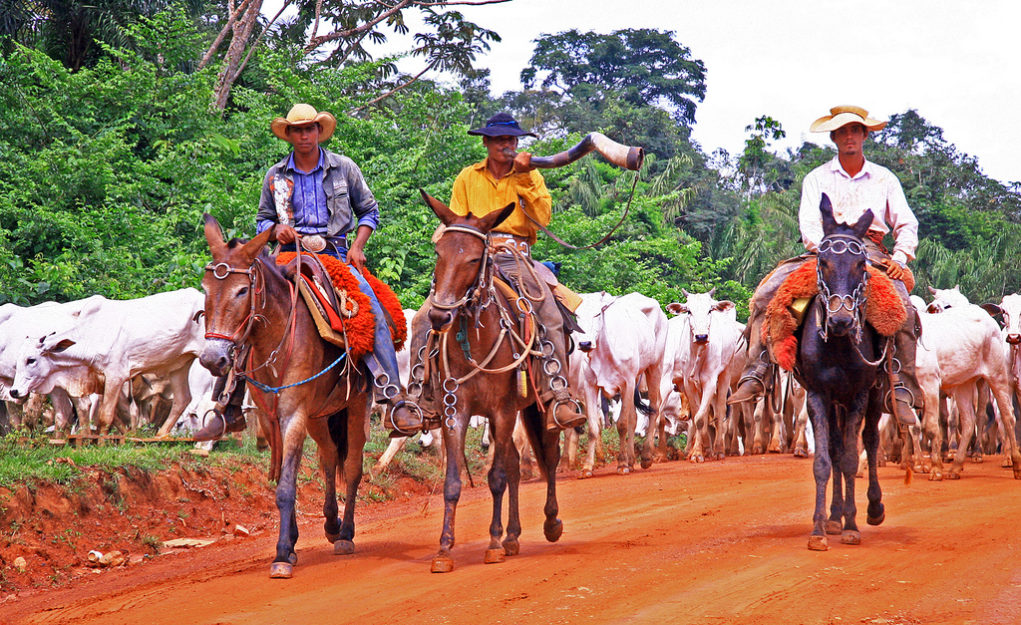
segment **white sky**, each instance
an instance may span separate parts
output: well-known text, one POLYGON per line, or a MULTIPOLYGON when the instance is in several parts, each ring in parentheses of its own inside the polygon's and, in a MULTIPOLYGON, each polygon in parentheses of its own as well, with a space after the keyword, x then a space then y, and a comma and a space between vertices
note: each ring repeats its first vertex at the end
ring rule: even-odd
MULTIPOLYGON (((1021 111, 1021 7, 1019 0, 894 0, 867 3, 826 0, 514 0, 505 4, 458 8, 471 20, 497 32, 503 37, 477 65, 490 68, 494 94, 520 89, 519 75, 531 56, 535 37, 573 29, 607 32, 623 28, 655 28, 675 31, 675 38, 707 66, 707 95, 697 110, 693 135, 708 154, 720 146, 735 154, 742 150, 746 126, 765 113, 781 122, 789 137, 782 147, 799 145, 804 140, 826 143, 826 136, 807 133, 808 124, 837 104, 858 104, 880 120, 914 107, 929 122, 943 128, 945 138, 964 152, 977 157, 984 173, 1002 181, 1021 181, 1021 161, 1012 150, 1021 144, 1021 125, 1013 115, 1021 111)), ((380 53, 398 53, 400 42, 392 40, 394 48, 380 53)))

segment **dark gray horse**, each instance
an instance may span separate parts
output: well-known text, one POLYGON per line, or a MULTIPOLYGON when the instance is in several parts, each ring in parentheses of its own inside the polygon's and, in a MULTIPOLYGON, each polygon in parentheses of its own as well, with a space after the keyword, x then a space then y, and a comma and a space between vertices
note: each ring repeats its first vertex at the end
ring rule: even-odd
POLYGON ((841 534, 841 543, 860 544, 860 534, 855 520, 856 510, 854 495, 858 457, 857 438, 864 418, 863 440, 868 458, 868 524, 879 525, 885 518, 877 472, 878 424, 881 412, 882 394, 876 383, 880 373, 886 339, 864 322, 865 298, 868 276, 866 270, 868 259, 862 241, 874 217, 870 209, 852 226, 835 222, 829 197, 824 194, 820 205, 824 236, 819 246, 817 275, 819 291, 807 313, 799 340, 796 371, 807 392, 807 405, 815 436, 814 474, 816 485, 814 523, 808 546, 811 550, 827 550, 827 534, 841 534), (826 485, 832 470, 833 490, 829 519, 825 514, 826 485))

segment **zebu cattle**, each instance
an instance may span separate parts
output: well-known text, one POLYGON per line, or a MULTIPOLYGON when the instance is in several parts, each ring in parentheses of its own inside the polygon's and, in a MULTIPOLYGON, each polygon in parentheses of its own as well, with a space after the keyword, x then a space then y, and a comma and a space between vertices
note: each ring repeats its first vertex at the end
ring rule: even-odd
POLYGON ((171 413, 159 435, 166 435, 191 399, 188 383, 188 369, 203 347, 203 333, 197 318, 204 305, 203 295, 195 289, 183 289, 136 299, 94 301, 83 307, 73 328, 47 334, 23 346, 11 392, 14 397, 26 397, 30 392, 49 393, 59 386, 75 396, 102 391, 104 396, 99 410, 100 432, 105 434, 114 422, 120 388, 131 377, 144 373, 151 373, 168 378, 173 389, 174 401, 171 413))
MULTIPOLYGON (((954 400, 960 413, 961 437, 953 465, 946 474, 949 479, 959 479, 966 453, 976 427, 975 402, 976 382, 984 380, 992 393, 1000 412, 1005 431, 1014 432, 1015 418, 1011 403, 1006 359, 1002 348, 999 326, 983 309, 967 302, 956 288, 951 290, 934 291, 936 307, 930 304, 929 310, 942 310, 938 313, 919 312, 923 330, 919 345, 919 353, 928 350, 934 352, 938 366, 939 388, 934 390, 932 381, 928 379, 922 389, 926 396, 923 430, 932 440, 930 480, 938 480, 943 478, 941 451, 943 437, 939 422, 939 407, 938 390, 942 390, 954 400)), ((1021 458, 1015 438, 1010 435, 1005 453, 1012 462, 1015 479, 1021 479, 1021 458)))
POLYGON ((714 288, 707 293, 685 293, 686 304, 672 303, 667 306, 668 311, 687 318, 688 334, 677 348, 671 376, 676 387, 685 389, 692 412, 692 429, 688 444, 688 458, 693 462, 704 462, 707 445, 710 457, 722 457, 722 446, 716 447, 719 441, 709 433, 710 417, 716 421, 718 433, 722 434, 722 422, 726 415, 726 401, 732 374, 731 361, 743 348, 742 337, 744 326, 737 321, 734 303, 728 300, 718 301, 713 298, 714 288))
MULTIPOLYGON (((587 419, 586 427, 588 436, 586 455, 578 477, 584 479, 592 476, 597 452, 601 453, 601 432, 604 418, 601 408, 600 394, 596 382, 595 375, 590 367, 588 354, 580 349, 575 349, 569 356, 568 378, 570 386, 583 403, 585 407, 587 419)), ((576 461, 579 441, 579 433, 573 429, 565 432, 565 446, 568 465, 573 467, 576 461)), ((590 297, 598 294, 586 294, 590 297)))
MULTIPOLYGON (((18 356, 23 346, 30 338, 35 339, 49 332, 62 332, 74 326, 77 322, 82 309, 106 299, 99 295, 63 304, 49 302, 30 307, 22 307, 11 304, 0 305, 0 399, 7 401, 15 400, 20 401, 26 398, 27 394, 14 398, 9 392, 17 370, 18 356)), ((55 425, 58 430, 66 430, 70 423, 72 408, 67 392, 62 388, 52 388, 50 399, 55 411, 55 425)), ((11 412, 20 412, 17 408, 11 412)))
MULTIPOLYGON (((587 350, 591 369, 597 386, 608 399, 620 393, 624 405, 617 426, 620 439, 617 470, 621 475, 630 473, 635 462, 634 441, 637 413, 634 399, 640 376, 644 374, 648 382, 650 410, 649 433, 658 431, 658 419, 661 402, 659 381, 663 374, 663 357, 667 334, 667 320, 657 301, 637 293, 617 297, 600 292, 583 296, 583 302, 576 311, 579 324, 586 332, 577 345, 583 350, 587 350)), ((645 438, 641 459, 642 468, 649 468, 652 463, 653 435, 645 438)))
POLYGON ((995 304, 984 304, 980 306, 993 316, 1000 315, 1003 320, 1004 326, 1001 331, 1002 343, 1007 364, 1009 385, 1012 398, 1021 403, 1021 294, 1016 293, 1003 296, 999 305, 995 304))
POLYGON ((918 310, 927 310, 930 313, 937 313, 955 307, 966 307, 972 305, 965 295, 960 292, 959 284, 951 289, 936 289, 930 286, 929 291, 933 296, 933 300, 925 307, 918 310))

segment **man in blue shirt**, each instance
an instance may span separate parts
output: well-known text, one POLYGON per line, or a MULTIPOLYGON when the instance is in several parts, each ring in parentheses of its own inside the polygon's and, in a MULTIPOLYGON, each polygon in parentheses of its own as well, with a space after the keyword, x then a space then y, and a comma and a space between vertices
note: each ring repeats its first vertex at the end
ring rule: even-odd
MULTIPOLYGON (((363 293, 371 299, 375 322, 374 350, 362 359, 371 376, 374 401, 388 405, 400 391, 397 360, 385 314, 369 285, 361 275, 366 265, 364 246, 380 222, 378 205, 359 168, 350 158, 322 148, 320 144, 331 137, 336 127, 336 119, 329 112, 318 112, 309 104, 295 104, 285 118, 277 118, 271 124, 272 133, 293 145, 292 153, 270 168, 264 180, 256 221, 258 233, 273 229, 271 239, 281 243, 281 251, 296 251, 296 240, 307 251, 331 255, 350 265, 363 293), (355 230, 353 241, 349 241, 348 235, 355 230)), ((217 414, 194 438, 201 440, 205 437, 217 438, 224 432, 242 430, 245 425, 237 399, 221 415, 217 414)), ((404 431, 417 430, 421 423, 413 423, 415 415, 405 410, 396 417, 390 414, 385 422, 388 427, 404 431)))

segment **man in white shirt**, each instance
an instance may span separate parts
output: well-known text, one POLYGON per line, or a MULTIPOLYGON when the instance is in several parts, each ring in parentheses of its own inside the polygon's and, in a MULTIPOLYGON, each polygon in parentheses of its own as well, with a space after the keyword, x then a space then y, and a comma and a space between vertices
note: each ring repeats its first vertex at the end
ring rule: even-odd
POLYGON ((762 344, 761 333, 766 307, 786 277, 814 255, 823 234, 819 205, 824 193, 831 199, 835 220, 852 224, 871 208, 875 217, 867 236, 866 247, 871 260, 882 267, 893 280, 908 311, 907 321, 895 338, 895 357, 901 364, 900 381, 894 395, 899 404, 897 412, 903 423, 914 424, 915 418, 911 408, 921 411, 922 397, 914 375, 916 335, 916 317, 902 281, 907 274, 906 263, 913 259, 918 242, 917 233, 918 223, 907 203, 899 181, 890 170, 864 159, 863 146, 869 132, 883 128, 887 123, 870 118, 867 111, 857 106, 839 106, 831 109, 831 114, 818 119, 810 127, 811 132, 829 132, 838 152, 835 158, 810 172, 803 181, 799 217, 802 239, 809 253, 783 262, 760 282, 750 303, 748 350, 750 361, 737 390, 727 403, 737 403, 754 399, 764 393, 771 364, 769 354, 762 344), (882 238, 892 230, 895 243, 892 254, 883 247, 882 238))

